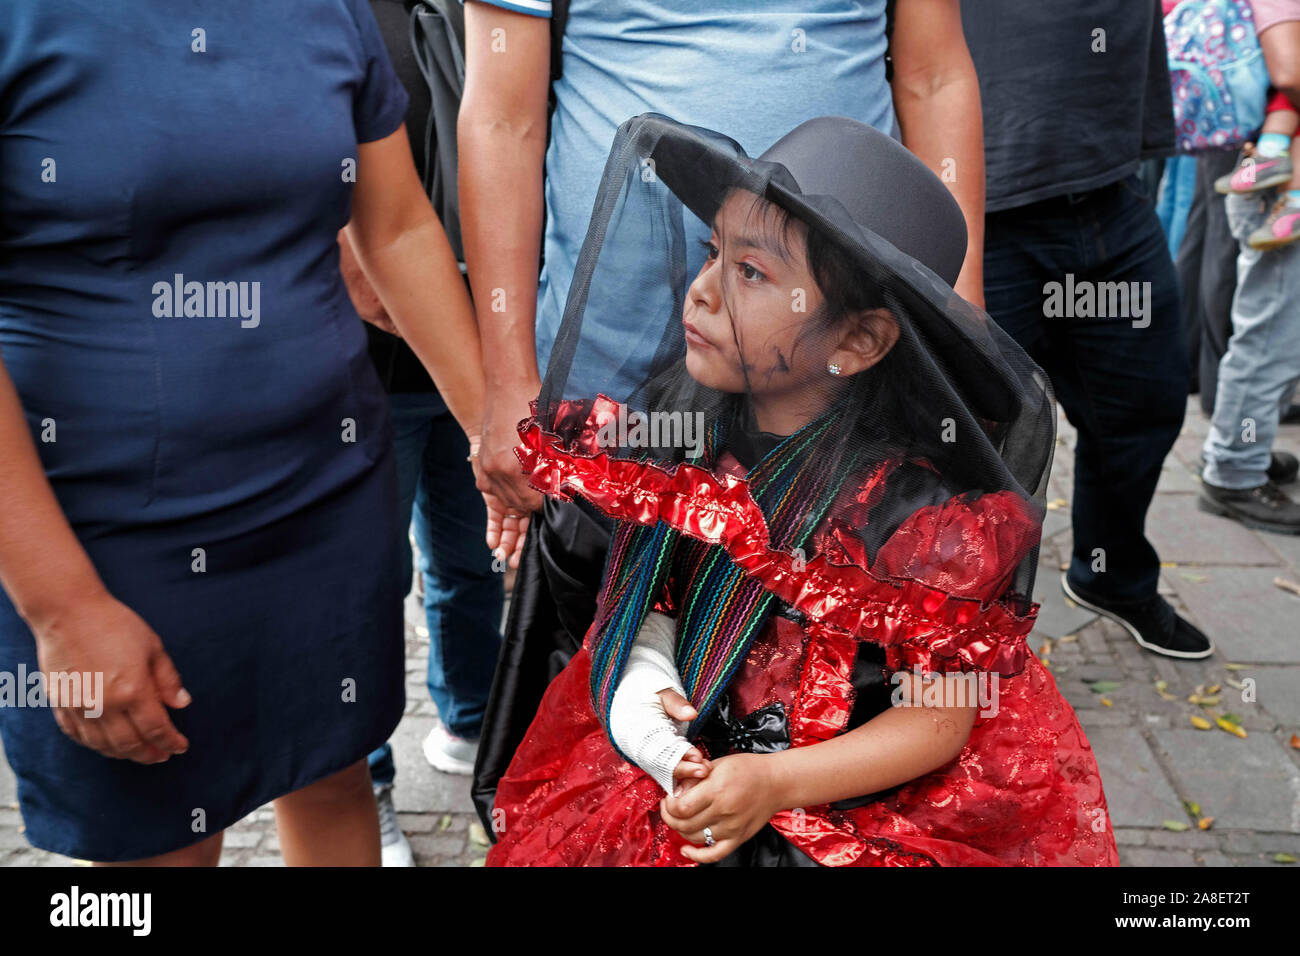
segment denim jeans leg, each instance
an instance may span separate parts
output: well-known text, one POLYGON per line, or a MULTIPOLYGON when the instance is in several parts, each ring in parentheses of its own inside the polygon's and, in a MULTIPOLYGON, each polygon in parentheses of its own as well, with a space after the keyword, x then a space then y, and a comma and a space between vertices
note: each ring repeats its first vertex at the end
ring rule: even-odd
MULTIPOLYGON (((433 393, 401 393, 388 396, 393 425, 399 489, 399 526, 404 530, 395 545, 399 550, 405 592, 409 592, 413 571, 413 564, 408 532, 411 522, 411 514, 424 454, 434 415, 443 407, 440 399, 433 393)), ((395 766, 391 744, 386 742, 367 757, 373 783, 377 785, 390 784, 395 780, 395 766)))
POLYGON ((1226 196, 1228 220, 1240 247, 1237 264, 1238 284, 1232 307, 1232 334, 1220 364, 1214 415, 1204 445, 1205 461, 1202 480, 1220 488, 1247 489, 1264 485, 1279 418, 1280 404, 1300 372, 1300 245, 1290 245, 1269 251, 1254 250, 1245 243, 1251 232, 1265 221, 1275 195, 1271 192, 1261 197, 1226 196))
POLYGON ((991 214, 986 218, 985 293, 989 312, 1049 374, 1059 403, 1078 432, 1072 514, 1074 548, 1069 575, 1072 585, 1113 601, 1146 599, 1156 592, 1160 559, 1144 534, 1145 519, 1163 461, 1181 426, 1188 382, 1184 337, 1180 322, 1176 279, 1165 239, 1149 199, 1132 178, 1086 195, 1040 202, 991 214), (1047 315, 1044 302, 1048 283, 1066 283, 1068 275, 1082 282, 1150 282, 1144 317, 1085 318, 1047 315))
POLYGON ((1095 191, 1084 215, 1085 235, 1095 240, 1096 258, 1086 276, 1094 282, 1124 284, 1144 298, 1143 314, 1073 319, 1065 327, 1067 365, 1058 394, 1078 429, 1072 509, 1073 547, 1068 577, 1075 588, 1114 602, 1142 601, 1158 593, 1159 555, 1145 534, 1145 523, 1165 459, 1182 427, 1190 381, 1176 273, 1157 216, 1134 176, 1108 189, 1095 191))
POLYGON ((470 739, 479 737, 496 666, 501 643, 500 628, 504 599, 504 574, 493 569, 493 558, 485 542, 486 509, 474 482, 467 440, 453 417, 445 410, 433 420, 416 497, 414 524, 424 582, 426 619, 430 639, 427 684, 443 725, 454 735, 470 739))

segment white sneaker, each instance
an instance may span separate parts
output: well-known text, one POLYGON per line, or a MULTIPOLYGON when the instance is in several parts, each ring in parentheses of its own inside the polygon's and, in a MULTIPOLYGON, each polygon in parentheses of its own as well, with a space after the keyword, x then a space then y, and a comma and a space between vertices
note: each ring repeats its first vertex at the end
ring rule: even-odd
POLYGON ((385 784, 374 788, 380 823, 382 862, 382 867, 414 867, 415 863, 409 842, 400 827, 392 799, 392 784, 385 784))
POLYGON ((455 736, 445 729, 441 724, 436 724, 423 741, 423 752, 427 760, 435 769, 449 774, 469 775, 473 773, 479 743, 478 739, 469 740, 455 736))

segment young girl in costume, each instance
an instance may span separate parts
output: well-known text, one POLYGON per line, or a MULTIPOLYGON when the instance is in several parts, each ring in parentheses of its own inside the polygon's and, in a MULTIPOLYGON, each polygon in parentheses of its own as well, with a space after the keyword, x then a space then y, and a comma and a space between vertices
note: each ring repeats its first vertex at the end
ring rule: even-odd
POLYGON ((1025 642, 1038 608, 1030 601, 1054 431, 1054 407, 1043 376, 998 327, 950 291, 966 251, 963 217, 945 187, 895 140, 846 118, 805 122, 754 161, 726 137, 647 113, 624 124, 615 140, 535 415, 521 425, 521 458, 534 486, 554 496, 581 495, 619 522, 594 623, 581 650, 555 679, 497 791, 489 865, 1114 865, 1118 859, 1096 763, 1077 719, 1025 642), (607 335, 602 317, 628 308, 646 316, 638 342, 607 335))

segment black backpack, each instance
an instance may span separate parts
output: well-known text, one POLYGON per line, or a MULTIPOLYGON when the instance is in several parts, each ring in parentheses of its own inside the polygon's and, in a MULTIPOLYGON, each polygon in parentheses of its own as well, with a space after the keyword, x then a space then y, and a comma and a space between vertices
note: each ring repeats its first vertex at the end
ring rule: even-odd
MULTIPOLYGON (((425 133, 425 168, 424 187, 445 229, 452 249, 464 274, 465 268, 461 232, 457 183, 457 119, 464 88, 465 68, 464 42, 465 38, 463 6, 459 0, 420 0, 411 11, 411 41, 417 62, 430 91, 431 105, 425 133)), ((560 77, 562 69, 561 44, 568 13, 569 0, 553 0, 551 21, 551 84, 560 77)), ((550 111, 554 111, 555 99, 553 89, 550 95, 550 111)))

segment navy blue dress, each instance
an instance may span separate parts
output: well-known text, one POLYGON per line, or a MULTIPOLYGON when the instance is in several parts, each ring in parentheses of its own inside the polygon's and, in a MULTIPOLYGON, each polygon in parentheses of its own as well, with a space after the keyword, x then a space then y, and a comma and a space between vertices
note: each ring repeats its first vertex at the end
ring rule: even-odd
MULTIPOLYGON (((357 145, 397 131, 407 105, 366 0, 233 0, 201 5, 147 2, 5 0, 0 6, 0 349, 58 500, 110 591, 156 629, 194 701, 171 717, 190 742, 189 752, 154 767, 105 758, 64 737, 48 709, 0 707, 4 749, 16 774, 27 838, 37 847, 85 859, 116 862, 159 854, 195 843, 264 803, 354 763, 388 738, 404 711, 401 587, 396 575, 396 483, 386 402, 367 353, 365 332, 340 280, 335 233, 349 220, 357 145)), ((36 669, 34 637, 0 594, 0 670, 36 669)))

